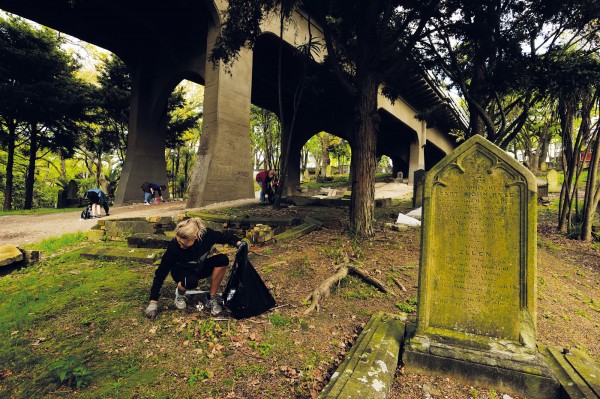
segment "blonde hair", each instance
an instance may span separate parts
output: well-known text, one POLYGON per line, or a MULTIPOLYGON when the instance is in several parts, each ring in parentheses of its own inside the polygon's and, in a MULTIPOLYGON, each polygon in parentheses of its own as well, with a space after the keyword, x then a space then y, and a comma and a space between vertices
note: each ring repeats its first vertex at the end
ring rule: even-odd
POLYGON ((200 239, 206 231, 206 227, 203 222, 200 218, 192 218, 185 220, 178 223, 175 229, 175 235, 183 239, 200 239))

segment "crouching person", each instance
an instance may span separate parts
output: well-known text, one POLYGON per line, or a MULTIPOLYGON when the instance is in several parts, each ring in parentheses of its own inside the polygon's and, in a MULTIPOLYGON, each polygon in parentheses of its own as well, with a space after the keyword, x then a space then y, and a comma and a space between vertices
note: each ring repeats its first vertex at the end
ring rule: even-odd
POLYGON ((175 237, 168 245, 160 264, 156 270, 150 292, 150 302, 145 311, 146 316, 153 319, 157 313, 160 291, 165 279, 170 272, 172 277, 177 284, 175 292, 175 306, 179 309, 185 309, 187 305, 186 291, 197 287, 199 280, 212 277, 206 306, 212 315, 217 315, 223 310, 217 300, 216 293, 225 275, 229 260, 228 256, 224 254, 219 254, 209 257, 208 255, 215 244, 227 244, 239 246, 242 242, 230 231, 219 232, 206 227, 200 218, 192 218, 181 222, 176 226, 175 237))

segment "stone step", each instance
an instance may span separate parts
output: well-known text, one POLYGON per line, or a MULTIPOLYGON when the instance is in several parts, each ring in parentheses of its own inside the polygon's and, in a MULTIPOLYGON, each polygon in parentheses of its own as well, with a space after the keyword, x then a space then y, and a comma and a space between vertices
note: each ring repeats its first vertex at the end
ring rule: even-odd
POLYGON ((87 259, 101 259, 113 261, 117 260, 126 260, 143 263, 152 264, 160 259, 165 250, 142 248, 119 247, 101 246, 96 245, 85 249, 81 252, 81 256, 87 259))
POLYGON ((349 399, 353 398, 368 399, 386 398, 391 388, 400 356, 400 348, 404 336, 406 315, 396 315, 379 312, 374 314, 364 328, 353 347, 332 377, 329 383, 317 398, 322 399, 349 399))
POLYGON ((273 240, 278 243, 287 242, 298 238, 309 233, 310 232, 319 228, 321 224, 311 223, 306 223, 306 222, 299 225, 289 229, 281 233, 274 236, 273 240))
MULTIPOLYGON (((330 197, 302 196, 295 195, 287 198, 289 202, 297 206, 311 206, 334 207, 339 207, 350 206, 351 201, 350 197, 342 197, 338 196, 330 197)), ((389 207, 392 202, 391 198, 379 198, 375 200, 375 206, 379 208, 382 207, 389 207)))
POLYGON ((174 230, 175 224, 171 217, 143 217, 112 219, 100 219, 97 223, 96 229, 104 231, 104 240, 124 240, 131 235, 140 233, 151 234, 164 234, 164 232, 174 230))
POLYGON ((546 347, 541 350, 561 385, 561 397, 572 399, 596 399, 600 398, 600 369, 591 358, 582 352, 575 350, 571 350, 565 353, 560 349, 552 347, 546 347))
POLYGON ((165 249, 174 236, 174 234, 167 235, 163 234, 135 233, 127 238, 127 242, 130 247, 139 248, 144 248, 165 249))
POLYGON ((272 227, 281 226, 294 226, 300 224, 301 220, 300 218, 288 217, 283 218, 273 217, 250 216, 246 217, 235 217, 227 215, 222 215, 202 213, 190 211, 185 214, 189 217, 198 217, 204 221, 220 223, 228 227, 236 227, 238 228, 246 226, 254 226, 258 224, 267 225, 272 227))

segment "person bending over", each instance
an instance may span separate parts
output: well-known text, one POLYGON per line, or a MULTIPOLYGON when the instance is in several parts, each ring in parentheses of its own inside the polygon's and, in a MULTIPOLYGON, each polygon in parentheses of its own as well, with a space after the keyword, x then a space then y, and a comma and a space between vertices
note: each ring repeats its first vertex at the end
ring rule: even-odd
POLYGON ((156 197, 161 200, 156 202, 163 201, 162 190, 166 190, 166 185, 159 185, 155 183, 148 182, 144 182, 141 187, 144 192, 144 205, 150 205, 152 199, 156 197))
POLYGON ((242 243, 232 232, 227 230, 219 232, 206 227, 200 218, 192 218, 181 222, 176 226, 174 239, 170 241, 159 265, 156 270, 150 292, 150 302, 145 311, 146 316, 153 319, 157 313, 160 291, 165 279, 170 272, 172 277, 177 284, 175 292, 175 306, 179 309, 185 309, 187 305, 186 291, 197 287, 199 280, 212 277, 207 302, 207 310, 215 316, 223 310, 217 300, 216 293, 225 275, 229 260, 227 254, 208 255, 215 244, 228 244, 238 246, 242 243))
POLYGON ((274 178, 275 173, 273 169, 269 169, 260 172, 257 174, 255 179, 261 189, 260 192, 260 205, 268 205, 265 196, 269 189, 271 182, 274 178))
POLYGON ((101 218, 101 207, 103 207, 107 217, 109 213, 108 199, 105 193, 101 190, 97 188, 92 188, 87 190, 84 196, 84 198, 88 199, 91 206, 91 213, 92 217, 101 218))

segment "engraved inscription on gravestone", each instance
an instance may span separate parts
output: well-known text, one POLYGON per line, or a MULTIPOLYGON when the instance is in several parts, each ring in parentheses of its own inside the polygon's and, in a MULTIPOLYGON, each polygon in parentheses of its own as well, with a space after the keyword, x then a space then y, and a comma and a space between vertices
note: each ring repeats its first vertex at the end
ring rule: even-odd
POLYGON ((421 279, 419 289, 424 291, 423 298, 419 298, 419 328, 450 330, 462 333, 519 341, 521 329, 521 310, 525 307, 533 307, 530 289, 532 273, 528 266, 534 248, 530 247, 531 222, 535 226, 535 220, 528 220, 528 206, 531 195, 526 178, 510 164, 483 139, 475 139, 485 145, 473 145, 439 169, 434 169, 434 176, 427 175, 425 196, 429 198, 429 206, 424 217, 429 219, 424 232, 421 279))
POLYGON ((453 376, 469 382, 502 388, 529 398, 542 399, 557 397, 559 384, 537 348, 535 328, 536 308, 535 275, 536 271, 537 183, 534 175, 500 148, 479 135, 470 138, 427 172, 424 186, 421 252, 416 330, 407 330, 408 339, 404 347, 403 362, 408 371, 453 376))

